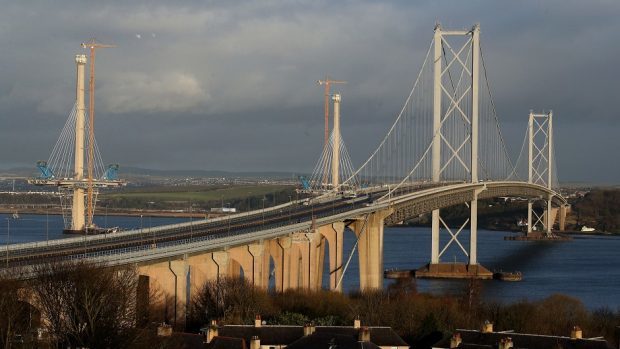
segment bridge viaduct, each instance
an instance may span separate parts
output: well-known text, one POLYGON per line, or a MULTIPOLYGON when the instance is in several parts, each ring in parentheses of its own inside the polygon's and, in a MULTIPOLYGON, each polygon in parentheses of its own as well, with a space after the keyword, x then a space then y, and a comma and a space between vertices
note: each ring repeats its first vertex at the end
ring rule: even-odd
POLYGON ((384 250, 383 245, 385 224, 394 224, 427 213, 466 202, 477 194, 479 199, 510 196, 538 199, 552 195, 553 207, 549 218, 551 222, 558 220, 558 229, 563 230, 568 206, 562 197, 536 185, 525 185, 519 182, 494 182, 475 184, 456 184, 412 192, 397 196, 388 202, 367 204, 342 213, 319 218, 315 217, 305 222, 261 232, 258 236, 227 243, 224 247, 212 248, 207 244, 194 248, 185 248, 177 253, 167 253, 162 257, 152 256, 146 260, 136 262, 140 275, 148 276, 151 286, 163 292, 176 302, 177 316, 182 317, 190 299, 207 281, 225 277, 243 277, 248 283, 266 290, 270 284, 270 274, 274 279, 273 284, 278 292, 290 289, 318 290, 324 288, 341 292, 344 267, 347 261, 342 249, 345 230, 351 231, 357 239, 360 290, 382 289, 384 276, 383 259, 384 250), (323 285, 323 274, 327 262, 329 266, 329 285, 323 285), (329 260, 324 260, 328 250, 329 260))

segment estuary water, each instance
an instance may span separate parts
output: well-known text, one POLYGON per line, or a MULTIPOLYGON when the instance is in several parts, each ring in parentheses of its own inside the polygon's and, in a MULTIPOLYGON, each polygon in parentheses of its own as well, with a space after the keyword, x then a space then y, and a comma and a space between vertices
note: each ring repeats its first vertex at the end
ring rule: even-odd
MULTIPOLYGON (((562 293, 578 298, 590 309, 607 306, 614 309, 620 307, 620 236, 574 235, 571 242, 506 241, 503 237, 515 233, 479 230, 478 237, 478 262, 491 270, 518 271, 523 272, 523 280, 519 282, 504 282, 493 280, 482 281, 482 290, 484 298, 507 302, 514 302, 522 299, 537 300, 555 293, 562 293)), ((384 268, 416 269, 430 260, 430 227, 391 227, 385 229, 384 244, 384 268)), ((64 238, 69 237, 62 234, 63 223, 60 215, 21 215, 17 220, 6 214, 0 215, 0 252, 7 241, 14 243, 64 238)), ((103 227, 141 228, 188 221, 188 218, 107 216, 95 218, 96 224, 103 227)), ((353 248, 355 241, 353 233, 345 231, 343 262, 353 253, 343 281, 345 291, 356 290, 359 284, 358 271, 358 257, 353 248)), ((441 280, 417 279, 417 291, 436 293, 461 293, 467 284, 465 280, 441 280)), ((442 256, 442 262, 467 261, 458 244, 453 243, 442 256)), ((468 250, 470 232, 465 230, 458 235, 462 245, 468 250)), ((442 248, 449 239, 449 233, 442 231, 442 248)), ((328 285, 328 268, 326 264, 325 276, 324 285, 328 285)), ((385 280, 386 286, 393 281, 385 280)))

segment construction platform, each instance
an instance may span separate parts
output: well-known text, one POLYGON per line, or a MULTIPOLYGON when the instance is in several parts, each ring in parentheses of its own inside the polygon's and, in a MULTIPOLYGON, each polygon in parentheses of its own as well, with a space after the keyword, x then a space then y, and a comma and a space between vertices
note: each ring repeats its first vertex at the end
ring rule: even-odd
POLYGON ((384 271, 384 277, 390 279, 394 279, 410 277, 421 278, 433 278, 456 279, 493 279, 493 273, 481 265, 471 265, 464 263, 440 263, 438 264, 428 264, 416 270, 388 270, 384 271))
POLYGON ((569 236, 552 233, 553 234, 548 234, 540 232, 533 232, 529 234, 520 235, 516 236, 505 236, 503 240, 524 241, 568 241, 573 239, 569 236))
POLYGON ((523 276, 521 272, 492 272, 481 266, 472 266, 462 263, 444 263, 439 265, 435 265, 430 268, 428 264, 424 267, 418 270, 402 269, 388 269, 384 271, 384 278, 389 279, 429 278, 465 279, 493 279, 503 281, 521 281, 523 276))

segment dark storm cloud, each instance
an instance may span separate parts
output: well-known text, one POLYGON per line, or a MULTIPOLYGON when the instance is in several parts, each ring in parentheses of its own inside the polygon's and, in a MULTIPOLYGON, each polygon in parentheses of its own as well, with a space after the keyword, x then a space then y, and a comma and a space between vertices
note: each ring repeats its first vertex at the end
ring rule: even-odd
POLYGON ((79 1, 1 2, 0 23, 0 149, 2 167, 27 166, 48 156, 74 100, 74 54, 80 52, 79 43, 92 37, 119 47, 97 51, 97 137, 106 161, 117 161, 126 166, 204 169, 310 171, 320 152, 322 135, 322 90, 314 82, 327 74, 350 82, 338 88, 343 94, 343 134, 355 163, 360 163, 385 133, 401 106, 422 63, 436 20, 447 28, 469 28, 474 22, 481 22, 483 49, 493 93, 510 147, 519 149, 528 110, 554 109, 560 178, 567 180, 617 181, 619 165, 605 160, 610 148, 618 149, 617 93, 619 45, 615 45, 620 5, 616 1, 588 2, 567 1, 521 2, 472 1, 381 2, 361 1, 330 2, 272 1, 251 2, 231 1, 211 2, 83 2, 79 1))

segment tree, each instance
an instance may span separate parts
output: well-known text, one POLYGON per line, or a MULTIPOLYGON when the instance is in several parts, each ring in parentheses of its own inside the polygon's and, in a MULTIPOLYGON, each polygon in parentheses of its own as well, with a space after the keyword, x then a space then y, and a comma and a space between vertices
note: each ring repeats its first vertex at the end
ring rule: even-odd
POLYGON ((45 327, 50 337, 51 344, 57 347, 74 346, 97 348, 126 347, 135 335, 135 320, 137 276, 132 267, 115 268, 84 262, 60 262, 38 265, 34 267, 37 278, 31 282, 31 288, 36 302, 47 319, 45 327))
MULTIPOLYGON (((0 315, 0 347, 8 349, 12 348, 14 339, 19 336, 22 338, 32 333, 32 318, 31 314, 33 310, 29 304, 19 299, 19 295, 23 287, 23 282, 17 279, 8 277, 7 273, 0 273, 0 315)), ((29 341, 33 338, 27 338, 29 341)))
POLYGON ((207 281, 191 302, 190 311, 190 327, 203 325, 214 319, 223 320, 230 323, 245 324, 251 324, 257 314, 263 315, 267 315, 271 313, 272 306, 268 294, 264 291, 253 286, 243 279, 237 278, 222 277, 216 280, 207 281))

